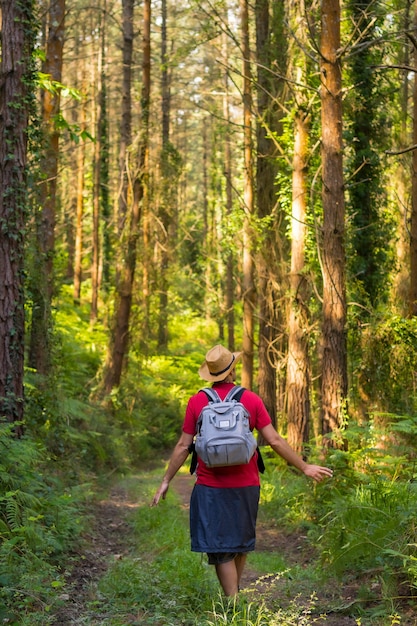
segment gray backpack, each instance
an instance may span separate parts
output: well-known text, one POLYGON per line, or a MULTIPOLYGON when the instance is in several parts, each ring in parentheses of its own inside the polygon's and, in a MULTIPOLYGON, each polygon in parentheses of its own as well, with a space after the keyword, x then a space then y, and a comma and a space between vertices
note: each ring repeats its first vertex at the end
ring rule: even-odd
POLYGON ((249 463, 257 448, 256 439, 250 430, 249 413, 239 400, 244 390, 241 386, 235 386, 222 401, 216 391, 211 388, 201 389, 209 397, 209 404, 202 409, 197 424, 197 433, 195 441, 195 451, 208 467, 216 467, 237 465, 249 463))

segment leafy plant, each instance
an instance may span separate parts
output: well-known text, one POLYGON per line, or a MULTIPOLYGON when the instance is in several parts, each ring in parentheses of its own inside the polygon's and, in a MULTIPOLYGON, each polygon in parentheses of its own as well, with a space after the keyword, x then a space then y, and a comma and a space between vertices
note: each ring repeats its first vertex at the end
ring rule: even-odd
POLYGON ((43 450, 37 443, 26 437, 18 440, 14 438, 10 426, 2 425, 0 429, 0 603, 13 614, 17 610, 23 613, 41 605, 48 606, 53 602, 62 583, 59 561, 63 553, 68 550, 82 530, 82 518, 80 512, 80 503, 71 490, 65 489, 59 481, 44 473, 43 450))

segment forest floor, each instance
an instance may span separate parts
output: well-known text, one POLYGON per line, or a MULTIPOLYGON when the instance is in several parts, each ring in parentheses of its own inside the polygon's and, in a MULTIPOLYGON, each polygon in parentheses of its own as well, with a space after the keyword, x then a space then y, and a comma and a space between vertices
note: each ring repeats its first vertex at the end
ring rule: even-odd
MULTIPOLYGON (((106 499, 98 501, 91 512, 91 523, 85 542, 78 555, 74 555, 74 565, 68 578, 63 605, 55 615, 53 626, 85 625, 101 623, 92 617, 91 606, 96 596, 97 583, 105 574, 111 563, 129 553, 131 549, 131 540, 132 530, 128 520, 137 504, 132 501, 124 488, 116 484, 106 499)), ((259 573, 251 569, 250 565, 245 569, 242 587, 259 598, 260 596, 276 602, 278 597, 282 609, 295 604, 301 609, 305 609, 305 620, 302 624, 325 624, 329 626, 355 626, 367 623, 352 616, 354 607, 357 602, 359 588, 365 581, 353 581, 351 585, 331 582, 315 593, 314 604, 309 596, 308 587, 293 590, 289 594, 287 577, 259 577, 259 573)), ((301 533, 287 533, 263 521, 259 521, 257 527, 257 551, 279 553, 290 568, 295 567, 307 568, 316 558, 315 552, 301 533)), ((181 499, 182 507, 188 508, 192 482, 188 476, 177 475, 172 484, 172 488, 176 490, 181 499)), ((401 621, 391 622, 403 626, 417 626, 417 617, 406 610, 401 616, 401 621)), ((132 619, 126 618, 126 624, 137 624, 137 618, 132 614, 132 619)))

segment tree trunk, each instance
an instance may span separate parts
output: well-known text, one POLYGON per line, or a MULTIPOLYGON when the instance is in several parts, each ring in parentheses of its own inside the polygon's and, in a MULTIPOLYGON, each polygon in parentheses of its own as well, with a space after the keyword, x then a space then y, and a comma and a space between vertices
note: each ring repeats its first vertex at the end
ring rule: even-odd
POLYGON ((256 185, 257 195, 257 211, 260 219, 268 218, 271 222, 264 231, 257 262, 259 286, 259 356, 258 389, 272 420, 273 425, 277 426, 277 371, 276 342, 278 331, 278 294, 277 285, 284 282, 279 274, 283 267, 283 260, 279 258, 279 237, 277 190, 276 185, 277 164, 274 144, 271 139, 271 134, 277 131, 279 124, 279 116, 274 103, 278 93, 280 101, 284 100, 283 81, 272 77, 272 61, 279 72, 284 74, 285 46, 282 44, 282 59, 273 54, 271 41, 274 37, 282 43, 282 33, 272 33, 269 0, 257 0, 255 4, 256 20, 257 95, 257 125, 256 129, 257 151, 256 185))
MULTIPOLYGON (((59 151, 59 131, 55 122, 60 111, 60 87, 44 91, 42 99, 42 108, 43 128, 45 139, 41 169, 44 180, 39 189, 40 212, 36 220, 38 256, 38 265, 33 275, 32 293, 33 300, 29 360, 29 365, 42 374, 47 374, 51 365, 51 304, 54 288, 54 262, 57 180, 59 151)), ((43 69, 44 73, 50 75, 51 80, 61 84, 65 27, 65 0, 51 0, 49 8, 46 58, 43 69)))
POLYGON ((104 0, 104 10, 102 10, 100 24, 100 39, 97 69, 96 112, 96 134, 94 148, 93 175, 93 200, 92 223, 92 252, 91 275, 91 305, 90 316, 91 322, 95 322, 98 314, 98 307, 100 276, 100 226, 102 211, 102 185, 103 181, 102 177, 103 171, 102 165, 105 151, 105 139, 103 131, 106 125, 105 114, 106 107, 105 98, 104 52, 105 52, 104 40, 105 36, 105 14, 106 0, 104 0))
POLYGON ((288 442, 299 453, 303 453, 303 444, 307 443, 309 439, 310 407, 309 394, 310 390, 309 371, 307 319, 306 296, 306 279, 303 274, 305 262, 304 254, 306 230, 306 178, 308 135, 308 123, 304 111, 300 108, 295 119, 295 139, 293 163, 293 170, 291 232, 291 264, 290 287, 291 302, 289 309, 289 326, 287 373, 287 398, 288 442))
MULTIPOLYGON (((412 183, 410 229, 410 279, 409 302, 409 310, 411 316, 417 316, 417 150, 413 150, 412 159, 412 183)), ((413 145, 417 145, 417 71, 414 74, 413 99, 413 145)), ((417 67, 417 45, 414 43, 414 66, 417 67)), ((416 5, 414 19, 414 28, 417 28, 417 7, 416 5)))
POLYGON ((168 345, 168 278, 167 274, 170 261, 170 236, 172 216, 171 196, 170 189, 172 182, 170 178, 169 156, 170 126, 170 93, 167 51, 167 0, 162 0, 161 5, 162 20, 161 27, 161 66, 162 70, 161 81, 162 144, 160 160, 161 184, 160 231, 160 260, 159 293, 158 336, 158 349, 163 351, 167 349, 168 345))
MULTIPOLYGON (((73 298, 75 303, 79 304, 81 296, 82 274, 83 238, 84 197, 84 174, 86 147, 83 139, 78 147, 77 164, 77 180, 76 203, 75 249, 74 264, 73 298)), ((81 131, 85 130, 86 120, 86 100, 84 99, 82 104, 80 125, 81 131)), ((82 84, 85 85, 85 80, 82 84)))
POLYGON ((323 286, 322 370, 321 391, 323 434, 339 433, 344 420, 345 403, 347 392, 347 365, 345 328, 346 318, 344 226, 345 208, 344 199, 342 127, 342 90, 340 61, 338 57, 340 46, 340 11, 339 0, 322 0, 321 31, 321 92, 322 162, 323 242, 322 258, 323 286))
MULTIPOLYGON (((232 157, 231 132, 229 82, 229 74, 227 69, 225 69, 224 76, 223 114, 226 127, 225 133, 224 154, 224 171, 226 190, 226 213, 228 221, 231 217, 233 209, 232 157)), ((225 301, 225 308, 227 331, 227 344, 230 351, 235 351, 235 327, 234 304, 235 297, 234 280, 234 269, 235 263, 233 251, 230 251, 226 260, 226 278, 225 301)), ((228 38, 224 32, 222 46, 223 61, 226 67, 228 58, 228 38)))
MULTIPOLYGON (((308 293, 305 272, 305 257, 307 185, 306 177, 307 173, 309 126, 308 112, 309 104, 305 89, 295 87, 295 105, 297 109, 294 121, 294 143, 292 189, 291 238, 290 299, 288 314, 288 345, 286 393, 287 404, 288 440, 293 448, 303 455, 305 445, 309 439, 310 413, 310 375, 309 360, 308 307, 307 303, 308 293)), ((297 48, 292 52, 293 66, 291 73, 296 86, 307 84, 307 75, 306 58, 303 51, 306 47, 305 3, 301 1, 293 5, 290 17, 295 33, 297 48)))
POLYGON ((244 194, 243 201, 244 205, 243 258, 242 268, 243 272, 243 335, 242 346, 243 350, 242 365, 242 386, 252 390, 253 382, 254 336, 254 312, 256 301, 256 293, 254 279, 253 236, 252 222, 254 202, 253 165, 252 116, 251 70, 250 61, 249 28, 248 0, 240 0, 241 27, 243 62, 243 115, 244 137, 244 194))
POLYGON ((142 86, 141 135, 139 139, 137 170, 134 177, 132 204, 128 221, 125 228, 126 238, 124 245, 125 255, 123 268, 116 289, 116 300, 111 342, 105 367, 103 387, 106 394, 110 394, 113 388, 117 387, 120 383, 124 362, 127 357, 129 348, 129 327, 137 254, 137 243, 139 235, 139 225, 141 213, 141 208, 146 186, 148 182, 148 166, 149 121, 151 74, 151 45, 150 32, 151 10, 151 0, 144 0, 143 11, 143 47, 142 70, 142 86))
MULTIPOLYGON (((403 145, 407 145, 408 137, 409 100, 409 77, 408 72, 403 72, 403 80, 401 89, 402 93, 401 102, 401 136, 403 145)), ((411 14, 411 7, 413 0, 406 0, 404 11, 403 32, 408 33, 410 29, 411 14)), ((406 43, 403 50, 404 52, 403 57, 399 60, 406 68, 410 63, 410 52, 409 43, 406 39, 406 43)))
POLYGON ((171 268, 177 233, 177 190, 178 178, 181 167, 181 160, 178 153, 170 139, 171 93, 171 76, 169 60, 167 50, 167 1, 163 0, 161 4, 162 15, 161 32, 161 109, 162 125, 160 163, 160 194, 158 239, 160 254, 160 266, 158 286, 159 290, 158 335, 158 348, 164 352, 168 347, 169 293, 169 273, 171 268))
POLYGON ((100 202, 102 226, 102 248, 101 273, 99 284, 103 292, 108 294, 110 289, 110 284, 111 268, 113 260, 112 240, 111 233, 112 233, 110 215, 111 215, 110 198, 110 164, 109 159, 110 149, 109 126, 107 95, 107 80, 105 57, 106 48, 105 43, 105 32, 103 28, 102 49, 103 63, 101 85, 102 83, 101 102, 101 122, 100 126, 101 142, 102 147, 100 155, 100 202))
MULTIPOLYGON (((27 179, 26 175, 28 112, 31 107, 31 99, 33 87, 33 78, 31 65, 35 35, 30 29, 34 21, 32 0, 2 0, 0 4, 1 12, 2 51, 0 63, 0 222, 2 226, 0 232, 0 421, 22 422, 24 414, 24 394, 23 387, 24 365, 24 231, 27 208, 27 179)), ((22 427, 17 425, 16 434, 21 435, 22 427)))
POLYGON ((211 305, 212 265, 212 234, 211 227, 212 225, 209 213, 209 206, 208 159, 208 136, 207 129, 209 126, 209 121, 204 116, 203 120, 202 137, 203 148, 202 161, 202 177, 203 197, 202 201, 203 221, 202 241, 203 249, 203 254, 205 262, 204 275, 204 280, 205 284, 204 295, 205 300, 204 304, 205 316, 206 321, 209 322, 211 318, 211 305))
POLYGON ((119 158, 119 172, 120 178, 118 200, 117 231, 119 237, 122 235, 125 224, 129 199, 128 155, 128 148, 131 144, 132 140, 132 97, 131 93, 133 48, 134 32, 133 20, 134 16, 134 0, 122 0, 123 16, 123 38, 122 61, 122 86, 121 109, 120 139, 119 158))

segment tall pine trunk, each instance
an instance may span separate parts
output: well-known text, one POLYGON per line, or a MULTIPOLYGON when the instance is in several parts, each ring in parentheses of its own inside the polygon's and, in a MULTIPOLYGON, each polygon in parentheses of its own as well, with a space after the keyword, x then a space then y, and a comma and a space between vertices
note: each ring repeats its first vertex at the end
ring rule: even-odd
MULTIPOLYGON (((59 132, 56 123, 60 110, 60 87, 45 91, 42 95, 42 112, 43 130, 45 138, 41 168, 43 181, 39 189, 39 198, 40 210, 36 220, 38 259, 36 273, 32 272, 31 283, 33 302, 30 335, 29 365, 42 374, 47 374, 51 366, 51 304, 54 288, 54 261, 57 181, 59 151, 59 132)), ((63 52, 65 28, 65 0, 51 0, 49 8, 46 56, 43 71, 54 81, 61 84, 62 76, 63 52)))
POLYGON ((122 57, 122 86, 121 109, 120 137, 119 158, 119 190, 118 197, 117 230, 118 236, 121 236, 125 223, 129 198, 129 189, 128 166, 127 162, 128 156, 128 149, 132 141, 132 97, 131 93, 134 28, 133 22, 134 12, 134 0, 122 0, 123 16, 123 34, 122 57))
MULTIPOLYGON (((108 236, 105 219, 108 214, 108 164, 107 160, 108 151, 106 95, 106 77, 104 69, 105 63, 105 35, 106 23, 105 19, 106 1, 105 0, 100 22, 100 45, 98 58, 97 77, 96 129, 96 134, 94 147, 93 178, 94 191, 93 196, 92 237, 91 290, 92 288, 90 318, 93 323, 97 319, 100 283, 100 256, 101 263, 105 263, 104 256, 107 251, 101 241, 108 236), (101 231, 101 223, 103 221, 103 237, 101 231)), ((108 266, 106 271, 108 279, 108 266)))
POLYGON ((305 112, 300 108, 295 119, 295 135, 293 165, 291 232, 291 250, 290 301, 288 327, 287 394, 288 442, 299 453, 303 453, 303 446, 309 439, 310 407, 309 394, 310 390, 309 369, 306 294, 306 278, 303 274, 305 262, 306 212, 306 171, 308 144, 308 122, 305 112))
MULTIPOLYGON (((412 184, 411 205, 410 228, 410 279, 409 302, 409 311, 412 316, 417 316, 417 150, 414 148, 412 158, 412 184)), ((413 99, 413 145, 417 146, 417 71, 414 74, 413 99)), ((417 67, 417 45, 414 38, 413 44, 414 46, 414 66, 417 67)), ((417 26, 417 5, 415 5, 414 30, 417 26)))
POLYGON ((323 434, 339 433, 344 419, 345 402, 347 394, 347 363, 345 327, 346 323, 345 266, 345 214, 343 168, 342 121, 342 86, 340 61, 338 54, 340 47, 340 9, 339 0, 322 0, 321 29, 321 113, 322 139, 322 181, 323 227, 322 258, 323 286, 322 361, 321 396, 322 426, 323 434))
MULTIPOLYGON (((309 104, 307 94, 302 87, 294 87, 296 112, 294 120, 294 142, 292 188, 291 237, 290 296, 288 311, 288 347, 286 387, 288 431, 288 441, 293 448, 302 454, 304 446, 309 440, 310 412, 310 379, 308 317, 308 286, 305 271, 305 261, 307 197, 307 172, 309 129, 309 104)), ((304 0, 292 4, 290 18, 294 29, 297 45, 290 55, 294 62, 291 73, 295 85, 299 86, 307 84, 307 61, 304 52, 306 48, 306 31, 305 18, 306 12, 304 0)))
POLYGON ((160 247, 159 299, 158 328, 158 349, 164 351, 168 346, 168 289, 169 283, 167 274, 169 270, 171 246, 170 239, 173 208, 171 204, 172 199, 170 191, 172 183, 170 179, 170 94, 167 49, 167 0, 162 0, 161 5, 162 18, 161 23, 161 84, 162 144, 160 160, 161 185, 160 228, 160 235, 159 239, 160 247))
POLYGON ((128 355, 129 347, 129 328, 137 255, 137 246, 142 203, 147 183, 148 167, 149 121, 151 74, 151 40, 150 36, 151 12, 151 0, 145 0, 143 7, 143 48, 142 71, 142 96, 141 125, 137 157, 137 168, 134 175, 132 204, 126 220, 122 243, 124 247, 124 262, 116 288, 116 300, 110 345, 104 372, 103 386, 105 394, 110 394, 113 388, 117 387, 120 383, 124 363, 128 355))
MULTIPOLYGON (((224 153, 224 171, 226 191, 226 211, 227 219, 231 218, 233 207, 232 157, 231 132, 229 80, 229 74, 228 69, 225 69, 223 82, 224 82, 223 111, 225 126, 224 153)), ((234 271, 235 261, 233 252, 231 251, 227 254, 226 265, 225 304, 225 311, 227 331, 227 344, 230 351, 235 351, 235 327, 234 302, 235 298, 234 279, 234 271)), ((223 33, 222 48, 223 62, 227 65, 228 55, 228 39, 225 32, 223 33)), ((227 24, 227 16, 225 18, 227 24)))
POLYGON ((249 19, 248 0, 240 0, 241 30, 243 61, 243 121, 244 143, 244 192, 243 201, 244 217, 243 240, 243 260, 242 264, 243 274, 243 335, 242 346, 243 350, 242 363, 242 385, 250 390, 253 385, 254 339, 254 312, 256 301, 256 294, 254 278, 253 239, 253 229, 252 225, 254 204, 253 157, 252 126, 252 100, 249 25, 249 19))
MULTIPOLYGON (((73 296, 74 302, 79 304, 81 296, 82 274, 83 240, 84 201, 85 177, 85 166, 86 146, 83 139, 78 147, 77 162, 77 179, 76 202, 75 246, 74 263, 73 296)), ((82 132, 86 129, 86 101, 84 97, 81 109, 80 128, 82 132)), ((81 82, 85 87, 85 79, 81 82)))
POLYGON ((273 15, 278 19, 271 19, 271 6, 269 0, 257 0, 255 4, 256 26, 257 92, 257 124, 256 128, 257 150, 256 184, 257 200, 257 212, 260 219, 265 219, 270 223, 264 230, 259 253, 257 259, 257 267, 259 290, 259 352, 258 389, 275 426, 277 422, 277 371, 276 344, 279 324, 278 285, 283 284, 282 275, 284 263, 280 257, 279 207, 276 183, 277 168, 276 149, 270 135, 277 132, 280 122, 276 102, 284 100, 284 82, 272 74, 272 64, 281 74, 285 74, 285 66, 286 47, 283 42, 282 32, 283 14, 278 7, 272 7, 273 15), (271 42, 275 39, 279 45, 279 57, 271 42))
MULTIPOLYGON (((22 422, 24 414, 24 394, 23 387, 24 365, 24 231, 27 209, 27 178, 26 174, 28 113, 31 107, 31 86, 33 82, 31 70, 34 36, 30 29, 34 23, 33 0, 2 0, 0 4, 1 12, 2 51, 0 63, 0 221, 2 225, 0 233, 0 421, 22 422)), ((16 434, 21 434, 21 426, 17 426, 16 434)))

